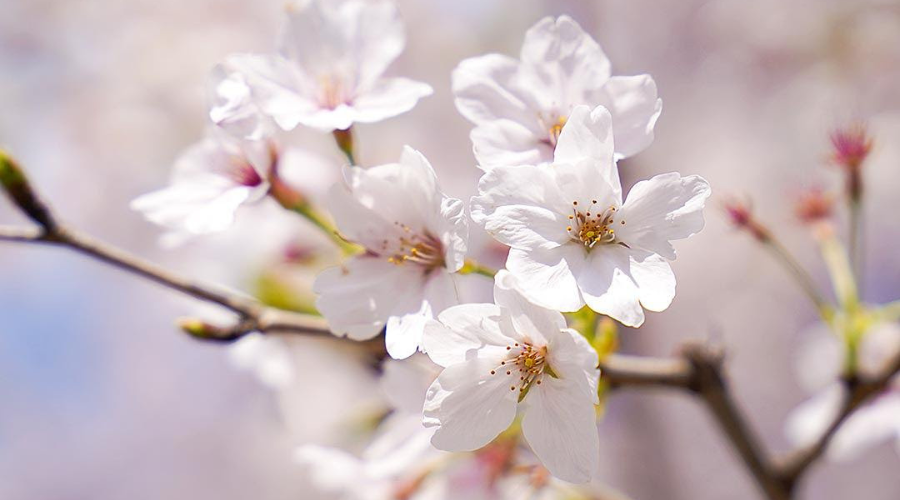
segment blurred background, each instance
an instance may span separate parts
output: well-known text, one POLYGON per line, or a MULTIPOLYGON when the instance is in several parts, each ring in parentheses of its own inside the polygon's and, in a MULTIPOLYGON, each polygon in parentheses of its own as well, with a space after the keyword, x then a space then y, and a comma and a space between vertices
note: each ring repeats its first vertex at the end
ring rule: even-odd
MULTIPOLYGON (((732 230, 717 208, 726 194, 751 199, 755 210, 798 255, 824 287, 827 279, 807 229, 795 220, 793 204, 806 186, 835 187, 840 173, 827 162, 829 131, 859 120, 867 122, 876 144, 866 171, 866 301, 887 301, 900 296, 900 225, 895 194, 900 181, 900 2, 887 0, 683 0, 678 2, 539 0, 399 0, 408 35, 407 49, 390 71, 432 84, 436 91, 411 112, 379 124, 357 127, 361 159, 368 165, 394 161, 405 143, 422 151, 435 166, 446 191, 460 198, 472 195, 478 176, 468 136, 471 126, 454 110, 449 75, 459 60, 491 51, 517 55, 525 30, 543 16, 568 13, 599 41, 612 61, 614 74, 652 73, 664 103, 653 146, 620 166, 625 184, 671 170, 704 175, 715 189, 706 231, 678 245, 678 295, 669 311, 650 315, 644 328, 621 332, 624 353, 668 356, 686 339, 709 339, 728 348, 728 368, 737 398, 770 450, 788 451, 782 424, 791 410, 809 395, 797 383, 796 359, 802 333, 817 316, 793 282, 749 238, 732 230)), ((0 499, 312 498, 290 457, 297 443, 329 441, 335 423, 378 399, 373 374, 331 342, 297 342, 289 352, 295 369, 290 390, 274 390, 243 369, 229 348, 192 341, 174 327, 174 318, 198 313, 193 301, 62 250, 1 244, 0 253, 0 499)), ((161 231, 127 208, 130 199, 165 185, 173 159, 203 134, 208 70, 230 53, 272 51, 285 1, 193 0, 0 0, 0 143, 17 157, 63 218, 101 238, 190 275, 258 292, 263 276, 280 275, 291 241, 308 244, 311 228, 265 204, 242 213, 234 230, 168 251, 156 245, 161 231)), ((599 480, 635 499, 758 499, 755 485, 702 406, 679 393, 615 393, 601 424, 602 466, 599 480)), ((801 497, 896 499, 900 490, 900 460, 887 443, 853 462, 819 464, 807 478, 801 497)), ((285 142, 320 154, 334 169, 309 174, 316 190, 328 185, 342 160, 328 135, 299 130, 283 136, 285 142)), ((0 223, 24 222, 7 200, 1 199, 0 223)), ((312 277, 294 271, 289 280, 302 288, 312 277)))

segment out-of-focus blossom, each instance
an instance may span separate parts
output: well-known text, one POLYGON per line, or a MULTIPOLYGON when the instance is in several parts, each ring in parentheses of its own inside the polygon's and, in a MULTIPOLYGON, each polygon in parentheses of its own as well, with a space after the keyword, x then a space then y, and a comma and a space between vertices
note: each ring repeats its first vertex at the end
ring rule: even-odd
POLYGON ((468 451, 483 447, 509 427, 522 403, 522 433, 535 454, 553 475, 567 481, 586 482, 593 476, 598 465, 599 443, 594 406, 597 402, 598 359, 595 351, 579 333, 567 328, 562 314, 533 305, 514 289, 513 276, 502 270, 496 277, 495 304, 463 304, 446 310, 438 316, 440 322, 429 322, 423 341, 426 352, 433 361, 445 368, 429 389, 424 408, 424 422, 428 426, 437 428, 431 442, 438 448, 449 451, 468 451))
POLYGON ((550 162, 562 130, 577 105, 604 106, 613 114, 616 158, 631 156, 646 148, 653 141, 653 129, 662 107, 655 83, 649 75, 611 77, 609 61, 598 44, 571 18, 564 16, 554 19, 549 17, 540 21, 527 32, 519 60, 498 53, 464 60, 453 73, 453 86, 458 110, 477 126, 471 133, 475 154, 481 167, 487 169, 497 166, 532 165, 550 162))
POLYGON ((831 140, 833 148, 832 159, 834 163, 849 170, 858 170, 870 152, 872 147, 872 140, 869 136, 867 130, 863 125, 858 124, 847 128, 834 131, 831 136, 831 140))
POLYGON ((421 153, 406 146, 399 163, 368 168, 348 167, 345 171, 345 181, 335 186, 329 200, 330 210, 342 235, 365 248, 365 254, 353 257, 342 266, 325 270, 317 279, 313 289, 320 295, 315 306, 328 319, 332 332, 361 341, 374 337, 384 328, 387 351, 393 358, 407 358, 419 348, 425 323, 437 313, 458 302, 454 273, 463 266, 468 234, 467 220, 462 201, 445 196, 439 189, 433 168, 421 153))
POLYGON ((233 136, 249 140, 260 140, 270 135, 273 131, 271 120, 263 114, 252 98, 251 90, 243 74, 239 73, 240 65, 240 57, 233 62, 228 61, 215 67, 211 74, 208 92, 209 96, 209 117, 212 123, 233 136))
MULTIPOLYGON (((789 417, 786 423, 786 433, 789 439, 802 446, 811 444, 822 435, 837 416, 847 395, 845 386, 837 381, 847 354, 845 344, 823 324, 809 331, 811 338, 800 354, 799 363, 800 379, 805 386, 817 389, 823 387, 810 399, 800 405, 789 417)), ((898 453, 900 453, 900 378, 895 378, 890 389, 872 400, 849 416, 832 440, 827 451, 828 457, 835 460, 851 460, 870 447, 892 439, 896 440, 898 453)), ((864 376, 870 377, 875 376, 885 369, 887 362, 900 352, 900 326, 894 323, 882 323, 873 326, 863 336, 858 347, 857 362, 859 372, 864 376)))
POLYGON ((834 206, 834 196, 818 188, 812 188, 800 193, 795 205, 795 212, 799 220, 806 224, 811 224, 832 218, 834 206))
POLYGON ((752 208, 749 203, 735 198, 730 198, 722 201, 722 209, 730 222, 739 229, 748 231, 753 237, 759 241, 766 241, 770 239, 771 235, 768 229, 755 218, 752 208))
POLYGON ((348 129, 352 124, 377 122, 403 113, 413 108, 419 99, 432 93, 431 86, 404 78, 383 76, 388 67, 401 53, 405 44, 403 26, 396 6, 390 0, 305 0, 289 7, 287 27, 281 37, 278 55, 234 55, 229 60, 238 67, 245 78, 260 109, 286 131, 302 125, 325 131, 348 129))
POLYGON ((506 265, 530 300, 542 306, 560 311, 576 311, 586 304, 593 310, 610 316, 629 326, 640 326, 644 320, 643 307, 653 311, 665 310, 675 296, 675 278, 666 259, 675 259, 676 255, 670 240, 687 238, 704 227, 703 209, 710 192, 709 184, 699 176, 683 177, 677 173, 662 174, 636 184, 623 204, 622 189, 613 155, 613 142, 610 113, 602 106, 592 111, 584 105, 575 108, 559 139, 552 166, 497 167, 489 171, 479 182, 479 195, 472 199, 472 218, 498 240, 511 247, 506 265))
POLYGON ((210 233, 224 230, 232 224, 236 212, 241 205, 259 200, 266 195, 269 188, 267 176, 278 155, 267 141, 250 141, 233 138, 213 128, 206 138, 188 149, 175 163, 169 187, 139 197, 132 202, 131 208, 140 212, 150 221, 174 231, 197 235, 210 233))
POLYGON ((229 357, 236 367, 240 369, 253 371, 264 385, 277 389, 285 388, 294 380, 295 372, 288 348, 278 336, 265 336, 259 333, 252 333, 243 337, 229 349, 229 357))

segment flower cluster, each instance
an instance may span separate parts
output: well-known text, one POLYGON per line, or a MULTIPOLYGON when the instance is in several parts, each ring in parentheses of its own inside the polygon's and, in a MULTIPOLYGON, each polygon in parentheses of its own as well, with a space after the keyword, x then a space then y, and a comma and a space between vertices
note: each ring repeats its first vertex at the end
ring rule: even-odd
MULTIPOLYGON (((664 311, 674 299, 676 281, 669 262, 677 257, 672 242, 689 237, 704 228, 703 208, 710 195, 709 183, 697 176, 668 172, 636 183, 624 195, 617 162, 650 146, 662 104, 651 76, 611 76, 610 63, 598 44, 572 18, 543 19, 528 31, 518 59, 494 53, 462 61, 451 76, 458 111, 475 125, 470 137, 483 175, 469 203, 446 195, 428 158, 406 145, 397 163, 377 165, 355 164, 352 126, 399 116, 433 91, 428 84, 384 75, 405 46, 403 28, 395 4, 386 0, 307 0, 290 6, 277 54, 237 54, 216 67, 211 78, 208 137, 177 161, 170 188, 135 199, 133 206, 150 220, 180 234, 193 235, 225 230, 241 206, 268 199, 307 218, 340 245, 345 257, 340 265, 323 270, 314 282, 315 310, 327 320, 334 334, 360 341, 383 335, 387 354, 399 361, 424 352, 441 370, 425 393, 415 417, 422 432, 440 451, 467 452, 521 436, 546 472, 568 482, 588 482, 598 469, 599 443, 595 407, 598 401, 599 356, 587 333, 569 327, 565 314, 587 308, 635 328, 644 322, 645 310, 664 311), (351 163, 342 167, 341 180, 327 192, 324 213, 312 205, 308 186, 290 184, 279 136, 299 126, 332 133, 351 163), (509 249, 504 271, 495 272, 493 303, 472 303, 462 294, 461 278, 469 273, 485 283, 494 273, 473 261, 468 232, 480 228, 509 249)), ((365 460, 313 446, 298 453, 301 462, 322 465, 324 456, 367 481, 370 493, 393 491, 365 460)))

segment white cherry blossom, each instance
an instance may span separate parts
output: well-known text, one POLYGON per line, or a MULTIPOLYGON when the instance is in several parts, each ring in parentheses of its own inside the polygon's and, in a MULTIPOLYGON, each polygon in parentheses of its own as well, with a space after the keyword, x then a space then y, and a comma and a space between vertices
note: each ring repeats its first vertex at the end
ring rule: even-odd
POLYGON ((393 358, 406 358, 418 350, 425 323, 435 314, 458 302, 455 272, 463 266, 468 232, 464 204, 459 200, 448 197, 440 191, 434 171, 427 159, 420 153, 406 146, 399 163, 368 168, 346 167, 344 182, 333 188, 329 201, 329 208, 342 235, 365 248, 365 253, 351 258, 342 266, 324 270, 317 279, 313 289, 319 294, 316 305, 336 335, 362 340, 374 337, 384 328, 387 351, 393 358))
POLYGON ((277 154, 271 144, 265 141, 250 141, 235 138, 213 128, 206 138, 189 148, 175 163, 168 187, 139 197, 131 202, 131 208, 142 213, 150 221, 176 232, 196 235, 222 231, 231 225, 240 206, 262 199, 269 190, 268 174, 277 158, 277 154))
POLYGON ((479 195, 471 200, 472 218, 499 241, 511 247, 506 267, 518 280, 525 295, 537 304, 559 311, 576 311, 586 304, 595 311, 612 317, 629 326, 639 326, 645 321, 642 307, 652 311, 664 311, 675 296, 675 278, 667 261, 677 257, 670 241, 689 237, 704 227, 702 209, 711 192, 708 183, 698 175, 683 177, 677 173, 662 174, 635 184, 623 203, 621 186, 615 161, 610 113, 600 105, 592 112, 585 106, 578 106, 573 111, 567 125, 561 133, 552 165, 540 165, 496 167, 485 174, 479 184, 479 195))
MULTIPOLYGON (((799 446, 810 446, 823 434, 839 413, 846 395, 846 389, 838 380, 846 354, 845 344, 825 325, 821 324, 806 333, 809 337, 798 358, 798 368, 802 384, 817 391, 812 398, 804 402, 791 413, 785 425, 786 433, 789 439, 799 446)), ((832 439, 827 451, 827 458, 838 461, 852 460, 871 447, 889 441, 894 441, 898 453, 900 453, 900 377, 896 377, 886 392, 876 397, 850 415, 832 439)), ((858 353, 858 369, 863 376, 876 376, 893 356, 900 352, 900 326, 894 323, 874 324, 860 341, 858 353)))
POLYGON ((209 99, 209 117, 211 122, 227 133, 236 137, 249 140, 260 140, 272 134, 273 127, 270 119, 263 114, 253 99, 251 91, 245 77, 240 71, 241 57, 234 57, 215 67, 211 73, 208 91, 209 99))
POLYGON ((662 107, 655 83, 649 75, 611 77, 610 63, 600 46, 571 18, 564 16, 554 19, 545 17, 527 32, 519 59, 497 54, 490 54, 462 61, 453 73, 453 89, 458 110, 476 126, 471 135, 476 157, 481 167, 487 170, 496 166, 526 165, 550 162, 561 131, 577 105, 604 106, 612 112, 617 157, 631 156, 649 146, 653 139, 653 129, 662 107))
POLYGON ((520 406, 522 410, 522 433, 535 454, 553 475, 569 482, 587 482, 598 467, 599 440, 594 406, 597 402, 598 358, 596 352, 580 334, 568 328, 562 314, 533 305, 515 290, 512 275, 502 270, 496 277, 495 304, 465 304, 447 309, 426 327, 423 343, 428 356, 444 369, 429 389, 424 407, 425 426, 437 427, 431 442, 439 449, 450 451, 476 450, 488 444, 512 423, 520 406))
POLYGON ((286 131, 302 125, 325 131, 343 130, 358 122, 365 123, 377 122, 406 112, 413 108, 419 99, 432 94, 432 88, 426 84, 404 78, 383 76, 388 67, 401 53, 405 44, 403 26, 395 4, 389 0, 305 0, 289 7, 287 27, 281 36, 278 55, 232 55, 231 61, 239 66, 261 110, 286 131))

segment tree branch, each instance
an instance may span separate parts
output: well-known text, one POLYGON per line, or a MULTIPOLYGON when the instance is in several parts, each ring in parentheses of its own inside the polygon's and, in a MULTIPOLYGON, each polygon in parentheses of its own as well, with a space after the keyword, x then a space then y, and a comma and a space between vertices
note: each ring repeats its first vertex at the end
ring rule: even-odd
POLYGON ((785 458, 780 461, 780 470, 785 481, 792 486, 796 485, 806 472, 817 460, 823 456, 834 437, 850 416, 858 409, 873 398, 887 389, 893 379, 900 371, 900 355, 897 355, 891 362, 887 364, 881 374, 872 378, 865 378, 858 376, 847 376, 842 379, 845 391, 841 409, 837 415, 817 441, 809 447, 791 453, 785 458))

